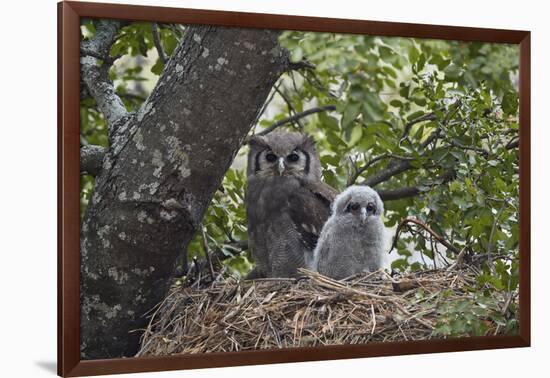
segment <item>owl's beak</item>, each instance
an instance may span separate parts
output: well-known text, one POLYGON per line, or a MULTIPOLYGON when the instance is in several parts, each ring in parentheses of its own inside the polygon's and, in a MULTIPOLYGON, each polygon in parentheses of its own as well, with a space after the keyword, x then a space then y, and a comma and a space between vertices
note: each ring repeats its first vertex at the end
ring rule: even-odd
POLYGON ((277 168, 279 175, 282 175, 285 169, 284 158, 280 157, 278 161, 278 165, 277 168))
POLYGON ((361 222, 364 223, 367 217, 367 211, 365 207, 361 207, 361 212, 360 214, 361 222))

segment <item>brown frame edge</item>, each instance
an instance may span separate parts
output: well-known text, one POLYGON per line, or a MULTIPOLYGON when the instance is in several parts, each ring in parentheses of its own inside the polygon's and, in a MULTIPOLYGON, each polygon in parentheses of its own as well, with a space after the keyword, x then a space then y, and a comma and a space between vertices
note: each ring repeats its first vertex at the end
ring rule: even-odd
POLYGON ((530 346, 530 99, 530 32, 524 31, 369 21, 206 10, 79 2, 59 2, 58 7, 58 375, 63 376, 76 376, 186 369, 323 360, 505 348, 530 346), (79 293, 80 271, 79 248, 79 101, 79 17, 115 18, 133 20, 150 20, 154 14, 154 21, 229 26, 351 33, 391 36, 520 44, 520 50, 520 268, 520 335, 459 338, 453 339, 302 348, 174 356, 80 361, 80 302, 79 293))

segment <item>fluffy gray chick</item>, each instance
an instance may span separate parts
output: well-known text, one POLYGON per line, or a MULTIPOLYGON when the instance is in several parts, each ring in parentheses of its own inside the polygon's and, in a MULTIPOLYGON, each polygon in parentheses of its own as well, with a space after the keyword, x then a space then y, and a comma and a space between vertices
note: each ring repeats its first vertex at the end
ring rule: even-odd
POLYGON ((364 271, 374 271, 380 269, 383 264, 384 242, 385 229, 381 217, 383 213, 383 203, 377 192, 368 186, 351 186, 336 197, 332 206, 332 214, 324 225, 314 252, 314 263, 319 273, 335 279, 342 279, 364 271))

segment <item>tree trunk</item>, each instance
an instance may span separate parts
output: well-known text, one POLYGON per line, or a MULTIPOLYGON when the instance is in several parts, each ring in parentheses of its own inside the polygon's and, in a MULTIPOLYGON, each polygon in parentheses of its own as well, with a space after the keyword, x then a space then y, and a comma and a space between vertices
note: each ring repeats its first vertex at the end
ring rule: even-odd
POLYGON ((278 32, 260 30, 195 26, 189 28, 167 65, 151 95, 139 111, 119 118, 112 124, 111 146, 107 152, 81 228, 81 355, 83 359, 110 358, 133 355, 137 352, 141 332, 129 332, 144 328, 146 321, 144 314, 160 301, 166 294, 177 256, 184 253, 225 173, 255 120, 273 84, 287 66, 287 54, 277 43, 278 32))

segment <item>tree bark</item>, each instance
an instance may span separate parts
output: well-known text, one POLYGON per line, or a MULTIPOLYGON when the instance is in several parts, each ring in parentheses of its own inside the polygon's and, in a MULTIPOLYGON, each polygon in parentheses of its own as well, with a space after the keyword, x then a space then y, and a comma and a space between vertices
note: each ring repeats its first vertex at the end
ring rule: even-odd
POLYGON ((80 170, 81 174, 86 174, 94 176, 97 176, 101 170, 103 163, 103 159, 105 155, 106 148, 100 146, 90 145, 85 145, 80 148, 80 170))
POLYGON ((94 97, 100 110, 103 114, 109 125, 113 124, 119 119, 127 114, 124 104, 115 92, 115 88, 109 78, 109 69, 112 62, 109 53, 112 44, 115 40, 119 29, 123 24, 122 22, 107 20, 102 20, 98 22, 96 34, 92 39, 81 42, 81 76, 89 93, 94 97))
POLYGON ((167 290, 177 256, 186 253, 186 248, 200 223, 206 209, 276 80, 288 66, 288 55, 277 43, 278 32, 261 30, 191 26, 174 52, 152 93, 139 111, 121 117, 119 112, 110 113, 113 120, 111 145, 104 158, 102 170, 96 178, 96 185, 81 227, 81 355, 83 359, 110 358, 133 355, 137 352, 141 332, 129 332, 144 328, 147 321, 143 315, 161 301, 167 290))

